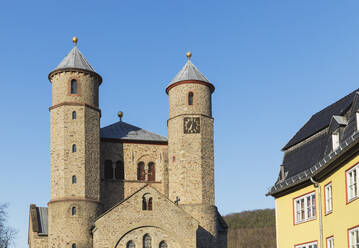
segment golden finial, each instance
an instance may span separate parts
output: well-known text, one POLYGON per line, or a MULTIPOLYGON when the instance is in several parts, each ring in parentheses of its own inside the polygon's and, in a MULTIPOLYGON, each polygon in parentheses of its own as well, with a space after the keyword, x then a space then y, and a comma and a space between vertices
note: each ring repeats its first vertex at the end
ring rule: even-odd
POLYGON ((123 115, 124 115, 122 111, 119 111, 118 114, 119 119, 120 117, 120 121, 122 121, 122 119, 123 115))
POLYGON ((78 40, 78 39, 75 35, 72 39, 73 42, 76 47, 78 40))
POLYGON ((191 58, 192 54, 189 50, 186 54, 186 55, 189 61, 191 58))

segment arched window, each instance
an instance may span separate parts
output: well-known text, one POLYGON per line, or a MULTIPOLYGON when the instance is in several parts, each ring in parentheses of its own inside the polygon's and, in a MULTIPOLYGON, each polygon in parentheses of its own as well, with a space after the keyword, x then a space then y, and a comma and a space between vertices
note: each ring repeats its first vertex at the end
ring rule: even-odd
POLYGON ((148 210, 152 210, 152 198, 153 197, 149 198, 148 203, 148 210))
POLYGON ((142 210, 147 210, 147 205, 146 198, 147 197, 143 196, 142 201, 142 210))
POLYGON ((145 180, 145 167, 144 169, 145 165, 144 162, 140 162, 138 163, 137 172, 137 180, 145 180))
POLYGON ((150 235, 149 234, 145 234, 143 238, 143 248, 152 248, 152 240, 150 235))
POLYGON ((106 160, 105 163, 104 173, 105 179, 113 179, 113 172, 112 161, 110 160, 106 160))
POLYGON ((73 153, 77 151, 76 144, 73 144, 72 147, 72 151, 73 153))
POLYGON ((73 79, 71 81, 71 94, 78 94, 78 85, 77 80, 73 79))
POLYGON ((75 175, 73 175, 72 178, 72 184, 76 184, 77 183, 77 179, 75 175))
POLYGON ((72 114, 72 119, 75 120, 76 118, 76 111, 73 111, 72 114))
POLYGON ((76 215, 77 211, 76 207, 72 207, 72 208, 71 212, 73 216, 76 215))
POLYGON ((165 241, 161 241, 159 245, 159 248, 168 248, 167 243, 165 241))
POLYGON ((126 248, 135 248, 136 247, 134 242, 131 240, 129 241, 128 242, 126 246, 126 248))
POLYGON ((123 180, 124 180, 124 165, 122 161, 117 161, 116 164, 115 171, 115 175, 116 179, 123 180))
POLYGON ((76 248, 76 244, 74 242, 72 245, 72 248, 76 248))
POLYGON ((148 165, 148 181, 155 181, 155 164, 152 162, 151 161, 148 165))
POLYGON ((189 92, 188 95, 188 105, 193 105, 193 96, 194 96, 193 92, 189 92))

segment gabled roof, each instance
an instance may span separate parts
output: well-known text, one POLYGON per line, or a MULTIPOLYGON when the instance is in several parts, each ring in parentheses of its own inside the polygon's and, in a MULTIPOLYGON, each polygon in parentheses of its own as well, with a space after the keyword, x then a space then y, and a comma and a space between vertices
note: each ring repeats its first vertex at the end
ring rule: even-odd
POLYGON ((100 133, 100 138, 111 139, 125 140, 142 141, 165 142, 167 142, 167 138, 163 136, 148 131, 133 125, 127 123, 122 121, 120 121, 111 125, 101 128, 100 133))
POLYGON ((61 62, 55 69, 56 70, 70 68, 81 69, 90 71, 95 72, 95 71, 93 68, 82 54, 77 47, 78 46, 74 46, 73 48, 66 56, 61 62))
POLYGON ((182 81, 193 80, 200 81, 208 83, 210 83, 208 79, 203 75, 191 61, 189 58, 184 66, 173 79, 170 83, 169 85, 182 81))
POLYGON ((356 114, 359 110, 359 105, 357 103, 359 99, 358 91, 356 90, 319 112, 313 115, 310 120, 306 123, 288 143, 284 148, 284 155, 280 174, 277 181, 268 193, 272 195, 284 192, 283 191, 301 183, 308 181, 311 177, 316 176, 320 173, 324 174, 328 171, 332 169, 332 165, 336 159, 343 155, 350 149, 359 142, 359 133, 357 129, 358 122, 356 114), (332 137, 333 132, 338 132, 339 136, 339 147, 334 149, 332 137))
POLYGON ((311 117, 308 121, 290 140, 282 149, 285 150, 297 144, 307 138, 313 135, 323 129, 329 126, 331 120, 333 115, 343 115, 344 111, 346 111, 350 106, 354 98, 355 93, 359 88, 344 97, 315 114, 311 117))

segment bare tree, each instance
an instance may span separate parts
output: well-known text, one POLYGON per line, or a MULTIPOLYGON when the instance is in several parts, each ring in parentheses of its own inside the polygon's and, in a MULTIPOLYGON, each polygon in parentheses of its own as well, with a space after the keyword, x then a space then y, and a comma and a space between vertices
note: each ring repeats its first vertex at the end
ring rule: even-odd
POLYGON ((6 204, 0 204, 0 248, 7 248, 11 247, 12 242, 13 243, 16 232, 15 230, 7 225, 7 209, 8 205, 6 204))

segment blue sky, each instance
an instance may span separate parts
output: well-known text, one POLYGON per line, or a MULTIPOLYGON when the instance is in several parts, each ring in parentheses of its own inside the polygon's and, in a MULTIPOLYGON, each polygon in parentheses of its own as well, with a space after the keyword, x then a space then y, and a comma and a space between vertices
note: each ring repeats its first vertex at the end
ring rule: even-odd
POLYGON ((18 248, 27 247, 27 235, 29 203, 46 206, 50 196, 49 107, 51 103, 51 86, 46 77, 72 48, 71 38, 75 35, 79 37, 78 47, 95 69, 104 79, 100 92, 101 121, 102 127, 117 121, 116 113, 121 109, 124 113, 125 121, 160 134, 167 136, 168 98, 164 91, 167 84, 186 62, 185 53, 190 49, 193 54, 192 61, 217 88, 213 96, 213 110, 215 121, 216 204, 223 214, 250 209, 274 208, 274 200, 264 194, 277 178, 282 157, 281 149, 312 114, 359 87, 359 1, 300 0, 295 1, 281 0, 214 1, 210 0, 152 1, 92 1, 47 0, 43 1, 1 1, 0 6, 0 79, 1 84, 0 161, 0 202, 9 202, 9 223, 19 230, 16 242, 18 248))

